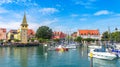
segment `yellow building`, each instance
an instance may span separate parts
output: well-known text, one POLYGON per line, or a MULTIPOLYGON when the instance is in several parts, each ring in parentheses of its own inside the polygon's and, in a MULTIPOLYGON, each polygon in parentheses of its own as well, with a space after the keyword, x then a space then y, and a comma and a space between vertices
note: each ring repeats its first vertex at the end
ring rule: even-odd
POLYGON ((28 41, 28 33, 27 35, 28 31, 28 26, 26 18, 26 14, 24 14, 23 20, 21 26, 18 30, 10 30, 7 34, 7 40, 15 40, 15 39, 20 41, 22 43, 27 43, 28 41))
POLYGON ((17 30, 10 30, 7 34, 7 40, 14 40, 15 39, 20 40, 20 38, 19 38, 17 30))

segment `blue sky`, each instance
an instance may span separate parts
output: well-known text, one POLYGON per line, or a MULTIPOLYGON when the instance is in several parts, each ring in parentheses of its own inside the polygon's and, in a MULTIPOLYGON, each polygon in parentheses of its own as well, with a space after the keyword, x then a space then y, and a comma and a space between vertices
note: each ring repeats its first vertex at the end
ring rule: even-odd
POLYGON ((109 29, 107 28, 110 27, 111 31, 115 31, 113 30, 117 27, 119 31, 120 27, 120 8, 119 10, 120 4, 120 0, 0 0, 0 27, 7 28, 8 32, 11 29, 17 29, 19 28, 23 18, 24 12, 25 10, 27 17, 27 21, 29 25, 29 28, 31 28, 35 30, 40 26, 44 25, 48 26, 54 30, 52 31, 62 31, 67 33, 70 32, 70 33, 78 30, 79 29, 99 29, 101 33, 109 29))

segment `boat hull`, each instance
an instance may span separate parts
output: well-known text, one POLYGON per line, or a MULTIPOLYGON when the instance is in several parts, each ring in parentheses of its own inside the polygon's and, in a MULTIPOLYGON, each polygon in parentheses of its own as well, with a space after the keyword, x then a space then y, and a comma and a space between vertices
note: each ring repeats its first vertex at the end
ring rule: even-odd
POLYGON ((59 51, 68 51, 68 48, 57 48, 54 50, 59 51))
MULTIPOLYGON (((94 58, 96 58, 108 60, 112 60, 116 58, 117 56, 114 54, 106 52, 92 52, 94 58)), ((88 53, 88 56, 90 56, 90 53, 88 53)))

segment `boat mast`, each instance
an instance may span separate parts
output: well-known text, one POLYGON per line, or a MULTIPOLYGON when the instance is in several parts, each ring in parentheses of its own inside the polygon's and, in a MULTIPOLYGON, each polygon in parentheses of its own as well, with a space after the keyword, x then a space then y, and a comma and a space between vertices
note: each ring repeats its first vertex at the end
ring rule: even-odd
POLYGON ((113 40, 112 42, 111 33, 109 25, 108 28, 108 32, 109 38, 109 42, 112 43, 113 46, 113 40))

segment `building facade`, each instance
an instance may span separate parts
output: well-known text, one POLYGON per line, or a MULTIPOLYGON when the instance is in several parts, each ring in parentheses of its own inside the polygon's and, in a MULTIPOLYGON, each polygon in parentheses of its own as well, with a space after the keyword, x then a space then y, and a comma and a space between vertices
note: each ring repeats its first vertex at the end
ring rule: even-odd
MULTIPOLYGON (((10 30, 7 34, 7 40, 12 40, 16 39, 20 41, 21 41, 21 30, 19 29, 17 30, 10 30)), ((35 33, 34 30, 30 29, 27 30, 27 36, 28 34, 27 38, 30 39, 35 37, 35 33)))
POLYGON ((6 40, 6 29, 4 28, 0 28, 0 40, 6 40))
POLYGON ((34 38, 35 37, 35 33, 34 30, 30 29, 29 28, 27 32, 28 38, 29 39, 34 38))
POLYGON ((77 36, 81 36, 83 38, 89 38, 96 39, 100 39, 100 35, 99 30, 78 30, 77 35, 77 36))
POLYGON ((7 34, 7 40, 11 40, 18 39, 20 40, 18 36, 18 34, 17 30, 10 30, 7 34))
POLYGON ((77 36, 77 32, 75 32, 71 34, 71 35, 74 40, 77 36))
POLYGON ((66 35, 66 34, 62 32, 54 31, 53 34, 52 39, 65 39, 66 35))

